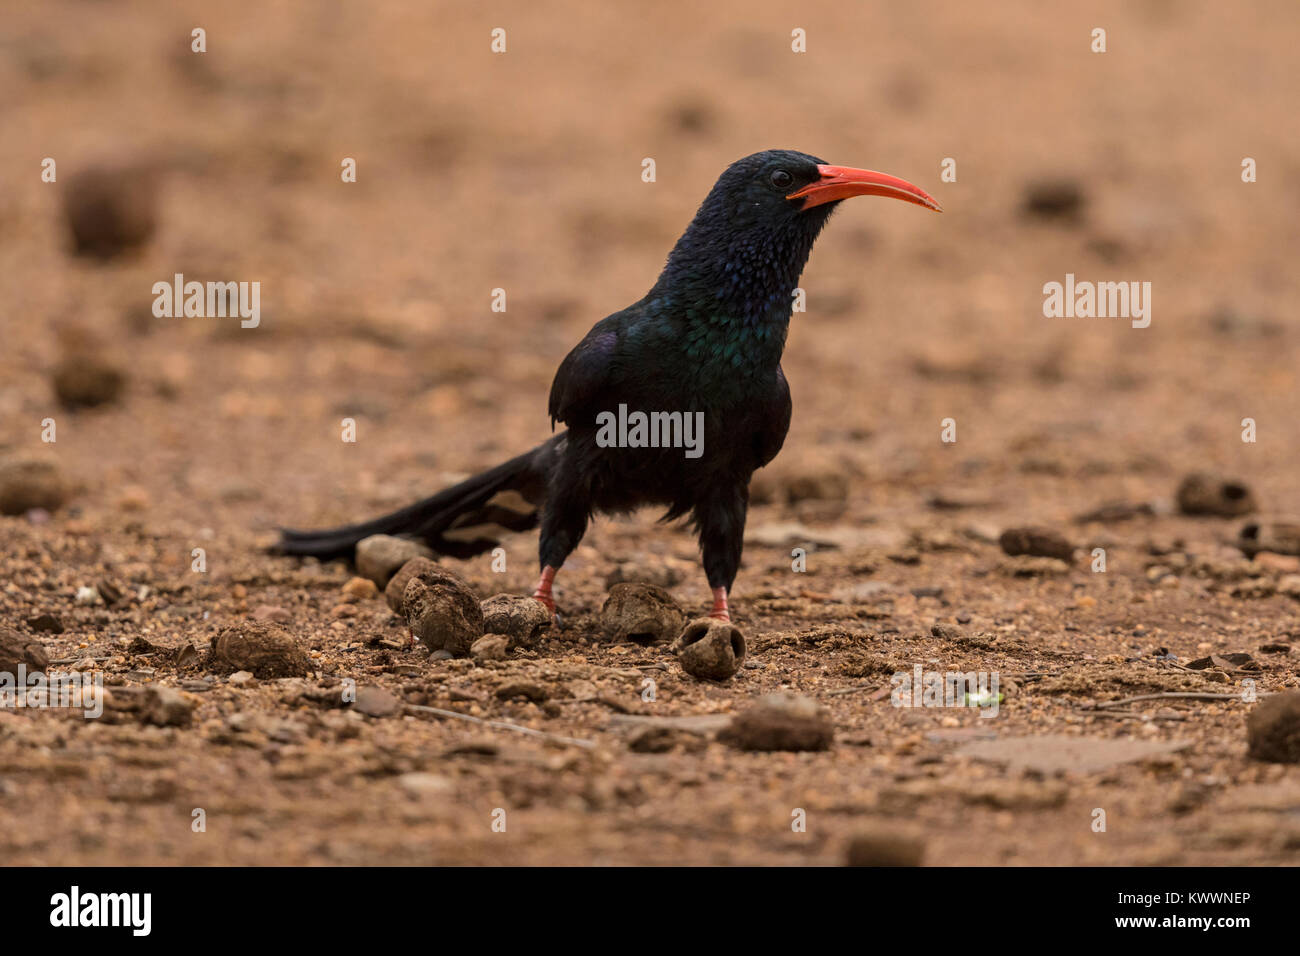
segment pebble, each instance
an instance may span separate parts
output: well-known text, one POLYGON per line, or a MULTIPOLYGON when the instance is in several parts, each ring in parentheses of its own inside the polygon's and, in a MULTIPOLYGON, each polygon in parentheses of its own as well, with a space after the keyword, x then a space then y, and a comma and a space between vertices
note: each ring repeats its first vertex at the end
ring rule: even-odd
POLYGON ((602 631, 606 640, 619 642, 630 641, 641 644, 668 643, 679 636, 686 621, 685 613, 669 593, 663 588, 648 584, 620 583, 612 587, 600 613, 602 631))
POLYGON ((191 722, 195 703, 179 691, 170 688, 151 685, 145 691, 141 707, 141 717, 145 722, 158 726, 188 726, 191 722))
POLYGON ((509 638, 503 634, 488 633, 474 642, 470 650, 470 656, 476 663, 481 665, 488 661, 505 660, 509 646, 509 638))
POLYGON ((150 240, 157 226, 157 197, 156 174, 140 166, 106 164, 81 171, 70 177, 64 195, 64 214, 72 236, 74 254, 109 259, 137 250, 150 240))
POLYGON ((1069 179, 1045 179, 1028 184, 1023 192, 1022 210, 1025 215, 1034 218, 1070 223, 1080 222, 1085 205, 1084 189, 1077 181, 1069 179))
POLYGON ((1256 705, 1247 718, 1247 734, 1250 758, 1262 761, 1293 764, 1300 763, 1300 691, 1287 691, 1265 698, 1256 705))
POLYGON ((548 689, 542 685, 535 682, 523 680, 512 680, 502 684, 496 688, 495 695, 500 699, 523 698, 538 702, 547 700, 550 695, 548 689))
POLYGON ((27 619, 26 623, 32 630, 41 633, 62 634, 66 629, 58 615, 50 613, 44 613, 27 619))
POLYGON ((722 681, 730 679, 746 662, 746 645, 742 632, 731 623, 713 618, 699 618, 687 625, 675 644, 677 657, 684 671, 694 677, 705 680, 722 681))
POLYGON ((123 369, 98 353, 78 350, 65 354, 51 371, 51 380, 56 397, 62 406, 68 409, 90 408, 114 403, 120 398, 126 383, 126 374, 123 369))
POLYGON ((378 597, 379 589, 373 581, 367 578, 358 576, 352 578, 343 586, 341 590, 345 600, 351 602, 358 602, 364 600, 368 600, 378 597))
POLYGON ((393 716, 401 711, 403 707, 402 701, 391 692, 383 688, 374 686, 363 686, 357 690, 356 699, 353 705, 353 709, 367 716, 378 718, 393 716))
POLYGON ((729 726, 719 734, 719 739, 739 749, 749 751, 812 751, 829 749, 833 741, 834 727, 825 708, 815 700, 804 696, 781 692, 765 696, 733 718, 729 726))
POLYGON ((999 543, 1004 553, 1010 556, 1028 555, 1036 557, 1050 557, 1069 563, 1073 561, 1074 547, 1064 536, 1053 530, 1040 527, 1021 527, 1004 530, 1000 536, 999 543))
POLYGON ((311 660, 289 633, 278 624, 250 622, 245 621, 228 627, 219 634, 209 650, 208 663, 211 668, 232 671, 248 671, 260 679, 307 676, 313 671, 311 660))
POLYGON ((861 832, 853 836, 847 848, 846 865, 857 867, 913 867, 922 865, 925 851, 925 843, 922 839, 890 829, 882 828, 861 832))
POLYGON ((0 627, 0 673, 16 674, 19 664, 23 665, 28 671, 44 671, 48 665, 48 659, 43 647, 40 643, 7 628, 0 627))
POLYGON ((430 796, 446 794, 454 790, 454 782, 446 776, 425 772, 409 772, 399 776, 396 781, 405 790, 414 796, 430 796))
POLYGON ((287 623, 293 618, 288 610, 277 606, 261 605, 253 609, 250 615, 252 620, 258 622, 287 623))
POLYGON ((607 590, 620 583, 636 583, 652 585, 664 588, 671 588, 681 582, 683 575, 679 566, 666 560, 651 560, 629 561, 618 563, 605 579, 605 585, 607 590))
POLYGON ((417 575, 435 573, 440 566, 433 560, 427 557, 420 556, 408 560, 390 579, 384 589, 386 602, 392 611, 400 615, 404 613, 404 599, 405 589, 410 580, 417 575))
POLYGON ((1275 519, 1266 521, 1250 521, 1240 529, 1237 540, 1237 546, 1248 557, 1255 558, 1260 563, 1268 564, 1279 570, 1300 570, 1295 559, 1300 555, 1300 520, 1287 520, 1275 519))
POLYGON ((15 516, 38 510, 55 511, 65 503, 69 490, 56 461, 51 456, 31 454, 10 456, 0 459, 0 514, 15 516))
POLYGON ((394 574, 413 558, 418 557, 431 558, 433 553, 429 548, 421 543, 388 535, 374 535, 361 540, 356 546, 355 561, 358 575, 371 581, 379 588, 385 588, 394 574))
POLYGON ((1185 477, 1178 488, 1176 496, 1178 507, 1183 514, 1228 517, 1240 516, 1255 510, 1257 506, 1253 493, 1243 482, 1208 473, 1194 473, 1185 477))
POLYGON ((403 604, 406 619, 413 635, 433 652, 444 651, 458 657, 467 656, 474 642, 485 633, 480 599, 464 578, 449 569, 434 565, 409 579, 404 593, 403 604))
POLYGON ((484 631, 492 635, 505 635, 508 639, 510 648, 535 648, 552 625, 551 615, 545 606, 533 598, 499 593, 483 601, 480 606, 483 616, 484 631))

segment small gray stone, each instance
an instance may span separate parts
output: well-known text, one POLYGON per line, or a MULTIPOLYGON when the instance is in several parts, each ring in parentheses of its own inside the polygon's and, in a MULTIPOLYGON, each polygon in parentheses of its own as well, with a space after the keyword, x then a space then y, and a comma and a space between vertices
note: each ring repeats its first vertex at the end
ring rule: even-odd
POLYGON ((408 561, 416 557, 432 558, 432 551, 422 543, 387 535, 373 535, 360 541, 356 546, 355 561, 358 574, 374 582, 378 588, 385 588, 392 576, 408 561))
POLYGON ((509 638, 501 634, 486 634, 471 646, 470 654, 473 660, 480 665, 488 661, 502 660, 506 658, 509 645, 509 638))
POLYGON ((391 692, 381 687, 373 686, 364 686, 357 690, 356 699, 353 705, 353 709, 367 716, 378 718, 389 717, 401 712, 403 705, 402 701, 391 692))
POLYGON ((189 726, 195 704, 180 692, 173 689, 154 685, 145 689, 141 710, 141 716, 145 722, 159 726, 189 726))

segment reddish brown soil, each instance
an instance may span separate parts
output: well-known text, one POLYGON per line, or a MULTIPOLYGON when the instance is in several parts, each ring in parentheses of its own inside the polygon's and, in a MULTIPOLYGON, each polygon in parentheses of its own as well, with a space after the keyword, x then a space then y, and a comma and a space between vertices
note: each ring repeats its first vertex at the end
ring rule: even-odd
MULTIPOLYGON (((175 685, 197 701, 191 727, 86 720, 63 711, 0 712, 0 855, 15 864, 840 863, 853 833, 875 826, 916 833, 931 864, 1247 864, 1296 862, 1300 838, 1300 770, 1247 759, 1244 702, 1153 699, 1101 719, 1090 703, 1157 691, 1297 688, 1298 650, 1264 653, 1262 645, 1297 642, 1297 601, 1277 592, 1296 559, 1241 563, 1236 520, 1155 515, 1108 523, 1073 520, 1106 501, 1169 501, 1183 474, 1204 469, 1240 476, 1268 513, 1297 512, 1296 256, 1300 199, 1295 4, 1108 3, 1090 11, 1049 4, 777 4, 473 4, 157 3, 34 3, 6 13, 0 45, 0 224, 0 456, 47 451, 77 489, 48 522, 0 518, 0 626, 54 612, 68 630, 40 636, 51 659, 97 658, 111 685, 175 685), (596 619, 614 566, 681 575, 672 592, 694 614, 709 598, 689 533, 644 515, 596 524, 558 580, 568 628, 535 651, 484 668, 369 643, 406 635, 380 598, 336 612, 349 571, 263 555, 272 527, 334 524, 387 510, 533 445, 549 434, 544 400, 555 365, 595 320, 641 296, 717 173, 734 158, 776 145, 904 175, 940 197, 945 213, 862 199, 839 210, 814 252, 786 353, 795 423, 758 504, 734 601, 755 665, 724 686, 686 678, 666 648, 601 643, 596 619), (729 713, 778 688, 821 699, 836 722, 836 745, 826 753, 741 753, 717 741, 656 755, 630 752, 617 709, 660 715, 729 713), (139 255, 105 264, 71 257, 60 194, 76 171, 110 159, 158 164, 159 231, 139 255), (279 606, 319 671, 310 678, 243 685, 128 646, 198 647, 260 605, 279 606), (986 734, 1187 741, 1180 753, 1099 771, 1036 776, 957 754, 966 741, 986 734), (968 709, 900 709, 876 692, 918 662, 930 670, 991 670, 1017 685, 993 720, 968 709), (175 274, 262 282, 262 327, 225 319, 153 319, 151 285, 175 274), (1042 317, 1042 285, 1065 276, 1153 283, 1153 323, 1042 317), (309 692, 342 677, 386 687, 406 700, 592 741, 568 746, 418 712, 378 719, 318 706, 309 692), (129 377, 111 406, 70 413, 55 402, 49 376, 71 334, 90 334, 129 377), (1043 524, 1108 555, 1106 573, 1003 556, 998 531, 1043 524), (1060 177, 1080 184, 1086 203, 1077 222, 1041 222, 1020 211, 1027 184, 1060 177), (1191 658, 1248 651, 1258 672, 1185 672, 1191 658), (775 525, 795 522, 794 541, 832 536, 798 575, 775 525), (76 607, 76 590, 108 579, 126 594, 119 607, 76 607), (494 688, 517 677, 542 685, 545 702, 499 701, 494 688), (779 503, 792 483, 818 490, 811 500, 779 503), (188 52, 192 27, 208 30, 208 54, 188 52), (508 53, 491 55, 489 30, 507 28, 508 53), (1088 51, 1094 26, 1107 28, 1109 53, 1088 51), (338 181, 345 156, 358 159, 358 183, 338 181), (39 181, 44 156, 57 158, 59 182, 39 181), (1258 160, 1259 182, 1240 182, 1244 156, 1258 160), (358 421, 359 441, 340 442, 341 418, 358 421), (789 51, 794 27, 808 30, 808 53, 789 51), (957 159, 958 182, 939 181, 942 158, 957 159), (44 418, 57 419, 57 444, 39 442, 44 418), (490 312, 492 289, 507 289, 508 311, 490 312), (642 158, 657 160, 657 183, 640 181, 642 158), (958 442, 940 442, 942 419, 956 419, 958 442), (1244 417, 1258 422, 1258 442, 1240 441, 1244 417), (654 703, 639 700, 646 674, 658 685, 654 703), (933 508, 934 492, 974 506, 933 508), (209 571, 189 570, 201 546, 209 571)), ((486 557, 461 567, 485 595, 532 586, 535 534, 507 541, 508 572, 493 575, 486 557)))

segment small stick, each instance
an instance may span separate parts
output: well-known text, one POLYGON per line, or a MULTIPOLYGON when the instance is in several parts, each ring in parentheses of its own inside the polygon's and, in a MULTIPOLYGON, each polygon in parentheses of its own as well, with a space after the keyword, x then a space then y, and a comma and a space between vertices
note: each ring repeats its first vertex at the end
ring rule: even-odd
POLYGON ((1144 714, 1134 711, 1091 710, 1087 708, 1077 708, 1076 712, 1098 717, 1113 718, 1131 718, 1161 720, 1184 721, 1188 719, 1185 715, 1178 714, 1162 715, 1152 715, 1149 719, 1144 714))
POLYGON ((595 741, 567 737, 518 725, 505 721, 484 719, 450 710, 423 705, 408 704, 404 706, 409 710, 457 719, 485 726, 512 731, 565 744, 588 748, 595 748, 595 741))
MULTIPOLYGON (((1116 706, 1123 704, 1147 700, 1168 699, 1226 700, 1242 700, 1241 694, 1224 694, 1193 692, 1162 692, 1159 693, 1133 696, 1114 701, 1101 702, 1094 705, 1094 710, 1116 706)), ((1266 694, 1259 694, 1258 696, 1266 696, 1266 694)))

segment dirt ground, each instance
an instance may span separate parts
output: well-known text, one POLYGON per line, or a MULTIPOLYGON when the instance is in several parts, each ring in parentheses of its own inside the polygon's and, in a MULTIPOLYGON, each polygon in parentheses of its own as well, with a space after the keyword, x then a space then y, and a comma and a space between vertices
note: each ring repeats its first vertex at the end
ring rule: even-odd
MULTIPOLYGON (((101 668, 116 701, 152 684, 178 689, 193 707, 189 726, 153 726, 129 712, 91 721, 66 710, 0 710, 0 855, 9 864, 839 864, 861 831, 906 834, 930 864, 1280 864, 1300 861, 1300 769, 1248 758, 1245 700, 1162 697, 1095 710, 1095 704, 1161 692, 1270 693, 1300 687, 1295 556, 1244 557, 1233 544, 1246 517, 1182 517, 1171 503, 1184 475, 1207 470, 1244 481, 1264 518, 1297 513, 1300 147, 1295 128, 1300 12, 1293 3, 963 3, 531 4, 76 2, 12 4, 0 25, 0 458, 47 455, 71 489, 61 506, 0 518, 0 624, 40 643, 59 668, 101 668), (612 572, 664 582, 691 616, 708 606, 692 535, 647 513, 596 523, 557 581, 566 628, 504 661, 428 660, 381 598, 344 601, 351 569, 265 555, 276 526, 321 527, 382 513, 534 445, 549 435, 545 398, 555 366, 596 320, 640 297, 717 174, 737 157, 780 146, 907 177, 940 199, 945 213, 863 199, 839 209, 814 251, 784 359, 796 411, 782 457, 758 478, 734 607, 750 663, 722 685, 687 677, 667 647, 603 641, 598 618, 612 572), (634 750, 639 719, 735 713, 778 689, 816 698, 835 724, 835 745, 822 752, 741 752, 707 733, 670 735, 665 752, 634 750), (157 230, 138 251, 105 261, 73 254, 62 207, 79 170, 140 163, 158 194, 157 230), (218 632, 270 607, 312 658, 309 677, 236 682, 198 662, 218 632), (175 275, 262 283, 260 327, 224 318, 154 318, 152 284, 175 275), (1005 697, 992 720, 973 707, 891 707, 891 674, 924 669, 998 672, 1005 697), (1043 317, 1043 283, 1081 279, 1151 282, 1152 321, 1043 317), (95 408, 68 409, 55 397, 54 370, 71 354, 89 353, 123 372, 122 393, 95 408), (1054 528, 1079 549, 1074 564, 1003 554, 999 532, 1021 524, 1054 528), (346 679, 390 690, 412 708, 381 718, 322 703, 346 679), (1053 770, 1020 737, 1098 740, 1099 761, 1053 770), (1073 184, 1079 208, 1054 218, 1025 211, 1026 193, 1044 180, 1073 184), (581 740, 568 744, 419 711, 423 705, 581 740), (1185 744, 1115 763, 1113 742, 1185 744), (508 680, 536 684, 538 701, 497 697, 508 680), (1080 517, 1112 501, 1146 506, 1127 516, 1080 517), (1251 660, 1190 670, 1193 660, 1232 652, 1251 660), (1001 741, 1031 766, 976 753, 1001 741), (192 28, 207 30, 207 53, 190 52, 192 28), (357 159, 357 182, 340 182, 342 158, 357 159), (1094 27, 1107 29, 1107 53, 1090 52, 1094 27), (492 28, 506 29, 507 53, 490 51, 492 28), (357 442, 340 441, 341 419, 357 421, 357 442), (57 160, 57 182, 41 181, 42 158, 57 160), (1258 182, 1241 181, 1243 158, 1257 160, 1258 182), (807 53, 791 51, 793 29, 807 30, 807 53), (61 634, 29 623, 48 613, 61 634)), ((454 563, 485 596, 532 589, 536 534, 506 540, 504 574, 487 557, 454 563)))

